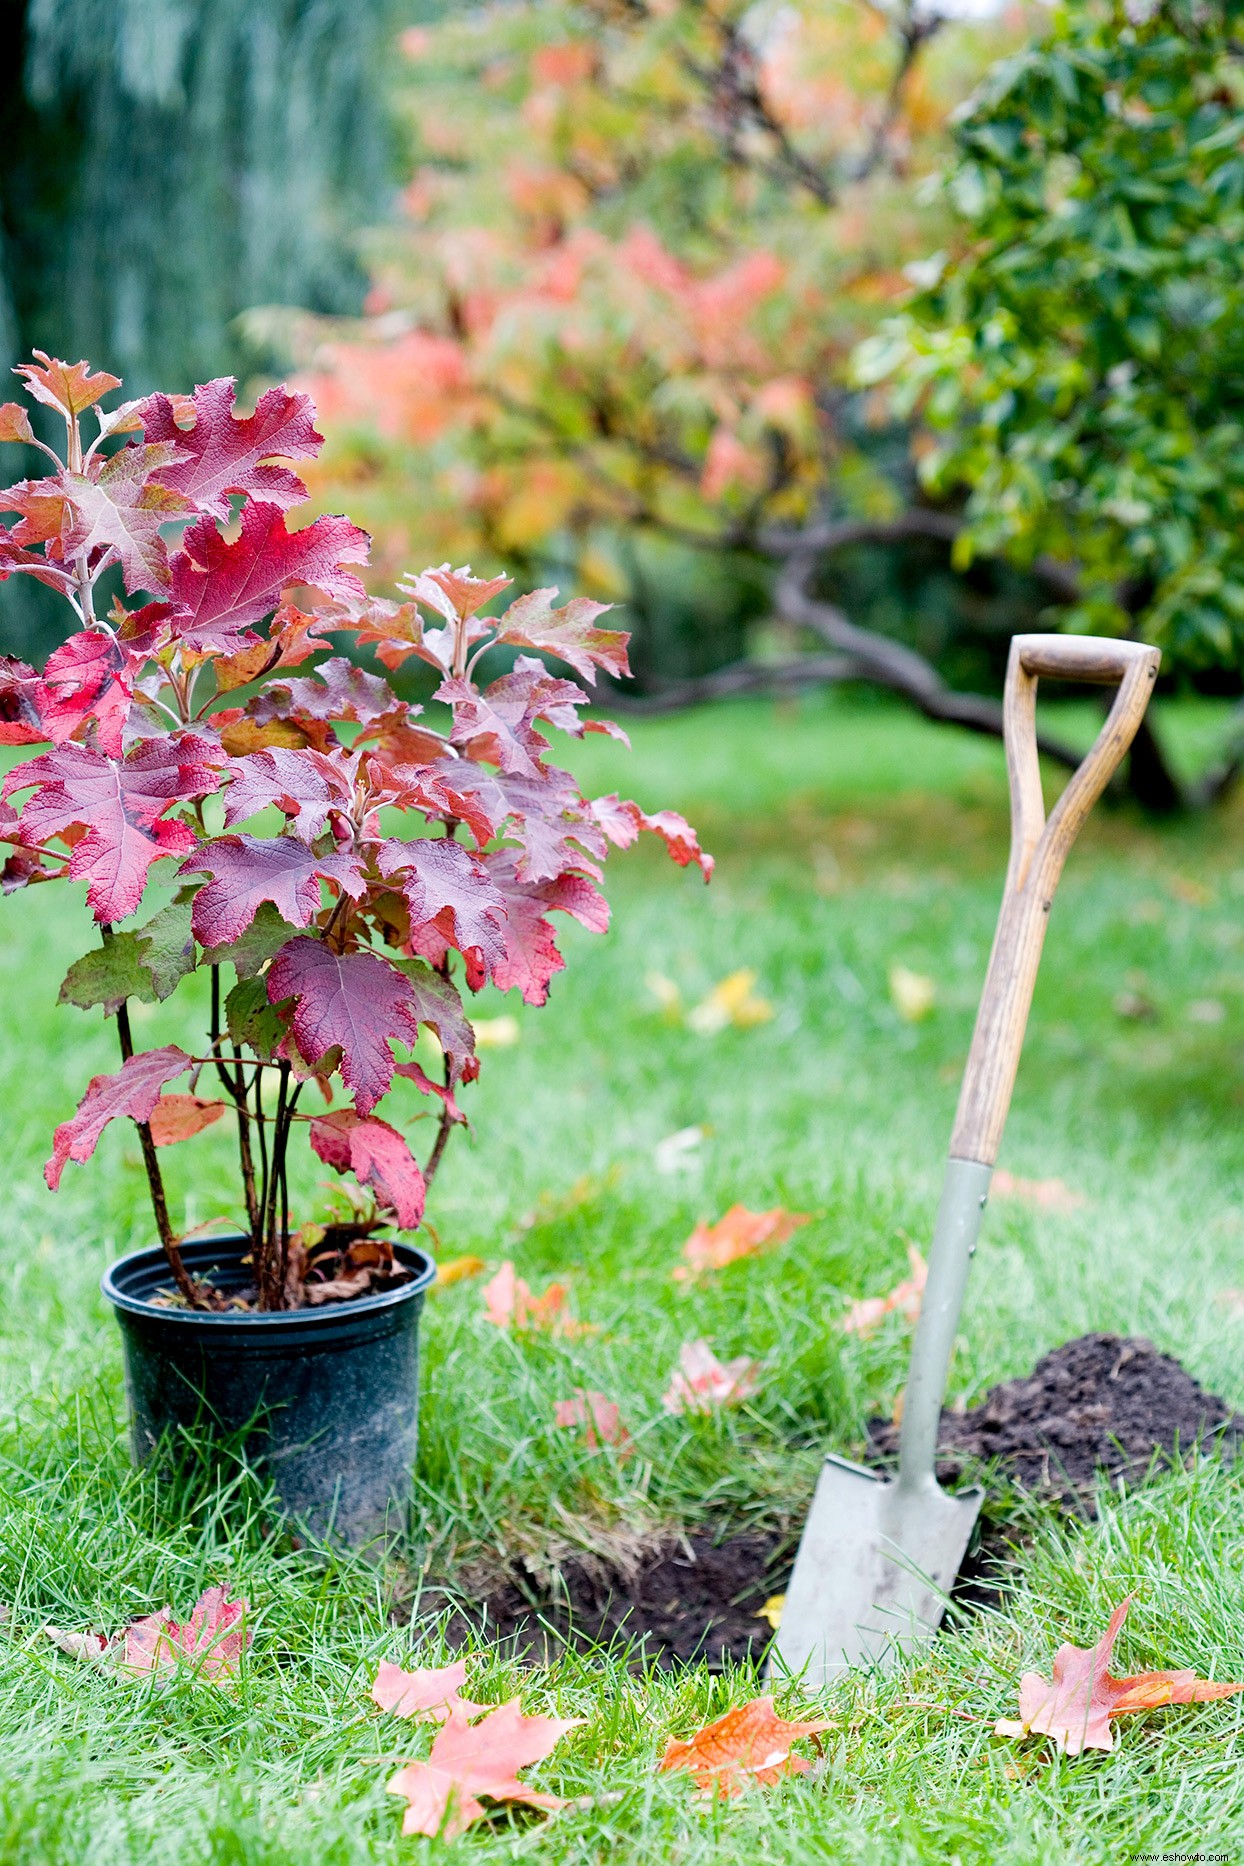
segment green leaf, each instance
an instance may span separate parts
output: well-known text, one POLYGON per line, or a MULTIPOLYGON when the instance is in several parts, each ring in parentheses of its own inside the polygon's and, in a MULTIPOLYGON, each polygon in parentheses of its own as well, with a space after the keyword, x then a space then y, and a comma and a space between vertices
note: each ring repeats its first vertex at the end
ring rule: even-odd
POLYGON ((138 949, 138 935, 131 931, 115 935, 108 944, 92 949, 71 965, 60 988, 59 1001, 86 1009, 102 1004, 106 1016, 113 1016, 126 999, 132 997, 153 1003, 157 996, 152 976, 138 949))
POLYGON ((169 997, 179 982, 195 968, 195 945, 191 930, 191 912, 197 888, 187 887, 180 890, 174 900, 132 936, 137 942, 140 961, 148 971, 155 998, 160 1001, 169 997))
POLYGON ((233 963, 239 980, 253 980, 287 941, 297 936, 299 929, 287 923, 271 903, 265 902, 259 908, 252 922, 236 941, 204 951, 203 960, 207 964, 233 963))
POLYGON ((226 1028, 234 1047, 249 1046, 262 1061, 270 1060, 285 1031, 285 1025, 269 1002, 266 984, 262 978, 242 979, 229 993, 225 1001, 224 1011, 226 1028))

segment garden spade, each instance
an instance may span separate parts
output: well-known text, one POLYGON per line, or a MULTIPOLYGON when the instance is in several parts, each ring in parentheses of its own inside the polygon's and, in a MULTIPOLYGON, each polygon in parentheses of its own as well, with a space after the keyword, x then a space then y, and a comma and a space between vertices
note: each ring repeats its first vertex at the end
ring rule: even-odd
POLYGON ((957 1110, 905 1392, 897 1476, 891 1480, 834 1455, 826 1456, 800 1544, 776 1643, 777 1665, 816 1688, 855 1665, 887 1665, 936 1633, 984 1496, 978 1487, 951 1496, 935 1479, 935 1456, 943 1397, 967 1278, 1014 1083, 1052 900, 1070 846, 1133 741, 1153 688, 1160 658, 1158 650, 1134 642, 1035 634, 1012 638, 1004 698, 1004 732, 1011 799, 1012 844, 1000 913, 957 1110), (1036 688, 1039 678, 1119 685, 1103 729, 1046 820, 1036 740, 1036 688))

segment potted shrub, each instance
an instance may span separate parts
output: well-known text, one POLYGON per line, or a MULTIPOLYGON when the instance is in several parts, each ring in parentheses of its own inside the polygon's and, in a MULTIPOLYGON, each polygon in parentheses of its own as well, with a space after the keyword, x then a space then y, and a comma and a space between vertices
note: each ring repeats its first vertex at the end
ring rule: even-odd
POLYGON ((538 657, 551 654, 585 679, 626 673, 626 635, 598 627, 602 605, 538 589, 485 616, 509 582, 442 566, 409 579, 400 602, 370 597, 358 575, 370 542, 347 518, 323 515, 292 531, 285 516, 307 493, 289 464, 322 446, 308 396, 277 386, 240 417, 230 380, 101 408, 118 379, 39 354, 19 372, 30 395, 64 422, 64 453, 37 437, 22 403, 0 407, 0 436, 48 455, 48 471, 0 494, 13 523, 0 530, 0 578, 30 574, 63 595, 75 627, 39 672, 9 656, 0 661, 0 743, 43 747, 8 772, 0 812, 6 890, 57 880, 82 881, 101 941, 69 969, 60 997, 116 1021, 119 1069, 91 1080, 76 1111, 57 1128, 45 1177, 55 1189, 68 1162, 86 1162, 108 1122, 123 1116, 137 1125, 159 1244, 116 1263, 103 1281, 122 1328, 135 1456, 146 1457, 171 1427, 255 1434, 287 1508, 357 1541, 391 1523, 407 1494, 415 1444, 417 1322, 434 1263, 409 1242, 478 1063, 464 998, 488 981, 538 1006, 562 964, 551 913, 603 931, 609 911, 598 887, 607 850, 654 830, 678 863, 712 869, 686 822, 610 796, 591 800, 547 758, 546 729, 619 732, 580 711, 589 696, 538 657), (232 1237, 181 1240, 165 1195, 159 1151, 225 1116, 237 1125, 240 1226, 232 1237), (127 1001, 161 1002, 201 969, 210 972, 210 1019, 201 1044, 135 1049, 127 1001), (298 1221, 289 1204, 289 1150, 296 1136, 354 1185, 343 1209, 298 1221), (373 650, 389 672, 413 655, 436 671, 436 721, 339 651, 342 639, 373 650), (398 1076, 436 1109, 435 1138, 422 1162, 383 1107, 398 1076), (435 1081, 412 1053, 428 1031, 440 1060, 435 1081), (155 881, 173 890, 153 914, 143 901, 155 881))

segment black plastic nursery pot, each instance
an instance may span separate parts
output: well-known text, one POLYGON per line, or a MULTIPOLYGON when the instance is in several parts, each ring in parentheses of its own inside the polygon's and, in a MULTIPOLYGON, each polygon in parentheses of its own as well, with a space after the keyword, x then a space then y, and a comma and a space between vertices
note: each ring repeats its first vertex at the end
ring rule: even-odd
MULTIPOLYGON (((271 1478, 285 1511, 315 1533, 359 1545, 400 1533, 412 1492, 418 1429, 418 1329, 425 1296, 436 1275, 435 1263, 424 1252, 399 1243, 393 1251, 413 1279, 392 1290, 334 1304, 281 1313, 242 1312, 210 1313, 157 1305, 152 1298, 172 1285, 167 1259, 159 1247, 136 1252, 114 1264, 101 1283, 121 1327, 134 1460, 144 1463, 168 1437, 228 1438, 271 1478)), ((227 1292, 249 1284, 248 1238, 229 1237, 185 1242, 181 1252, 189 1274, 227 1292)))

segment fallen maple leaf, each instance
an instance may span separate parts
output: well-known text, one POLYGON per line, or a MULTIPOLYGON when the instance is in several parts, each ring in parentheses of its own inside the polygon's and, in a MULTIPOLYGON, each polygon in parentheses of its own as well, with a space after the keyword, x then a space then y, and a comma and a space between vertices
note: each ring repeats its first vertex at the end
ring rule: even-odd
POLYGON ((563 1312, 569 1291, 564 1284, 553 1283, 537 1298, 524 1279, 516 1276, 512 1262, 506 1259, 483 1290, 486 1318, 495 1325, 502 1328, 552 1330, 573 1339, 599 1332, 595 1324, 579 1321, 563 1312))
POLYGON ((615 1446, 620 1457, 629 1456, 633 1448, 630 1434, 621 1421, 618 1405, 596 1390, 576 1388, 573 1399, 557 1401, 554 1408, 555 1425, 559 1428, 582 1428, 588 1449, 594 1451, 603 1443, 615 1446))
POLYGON ((992 1194, 1001 1198, 1018 1198, 1041 1209, 1061 1213, 1069 1213, 1085 1206, 1088 1202, 1085 1196, 1071 1188, 1060 1178, 1034 1180, 1013 1175, 1003 1168, 994 1172, 990 1189, 992 1194))
POLYGON ((806 1773, 812 1765, 807 1758, 792 1754, 792 1743, 830 1728, 826 1719, 790 1723, 777 1716, 773 1697, 764 1695, 734 1709, 685 1740, 670 1739, 658 1768, 662 1772, 687 1768, 701 1791, 726 1797, 738 1795, 752 1781, 768 1786, 785 1776, 806 1773))
POLYGON ((696 1164, 694 1157, 711 1131, 701 1125, 693 1125, 680 1129, 656 1143, 653 1156, 656 1170, 664 1176, 691 1170, 696 1164))
POLYGON ((472 1725, 462 1709, 453 1707, 426 1760, 408 1762, 388 1779, 387 1790, 408 1800, 401 1832, 456 1838, 487 1812, 478 1797, 518 1802, 552 1812, 565 1805, 559 1797, 535 1792, 517 1779, 518 1770, 547 1757, 562 1736, 584 1720, 524 1715, 516 1698, 472 1725))
POLYGON ((757 1613, 756 1617, 763 1618, 775 1634, 780 1628, 786 1604, 785 1592, 768 1597, 757 1613))
POLYGON ((737 1203, 714 1226, 698 1223, 683 1248, 684 1263, 671 1272, 675 1280, 688 1281, 708 1270, 721 1268, 737 1259, 755 1254, 766 1246, 775 1246, 787 1240, 796 1229, 810 1221, 810 1215, 790 1212, 779 1206, 760 1214, 737 1203))
POLYGON ((445 1722, 456 1711, 466 1719, 480 1714, 484 1708, 462 1697, 461 1690, 465 1682, 466 1660, 462 1659, 442 1668, 420 1668, 410 1673, 387 1661, 381 1661, 370 1695, 378 1707, 401 1717, 445 1722))
POLYGON ((439 1262, 437 1266, 436 1287, 448 1287, 458 1282, 472 1278, 481 1273, 486 1267, 485 1260, 473 1254, 467 1254, 439 1262))
POLYGON ((245 1599, 230 1601, 224 1588, 215 1586, 202 1592, 186 1624, 174 1622, 168 1606, 132 1622, 125 1630, 111 1636, 93 1631, 78 1633, 47 1626, 42 1630, 65 1654, 113 1673, 141 1674, 167 1672, 186 1662, 209 1681, 220 1684, 237 1675, 242 1655, 253 1639, 246 1620, 250 1609, 245 1599))
POLYGON ((742 968, 726 976, 687 1014, 686 1022, 689 1028, 701 1035, 715 1034, 731 1025, 737 1028, 751 1028, 770 1020, 774 1017, 773 1005, 754 991, 758 976, 754 970, 742 968))
POLYGON ((936 1003, 936 986, 932 978, 915 972, 900 963, 890 966, 888 978, 891 1001, 897 1013, 904 1021, 915 1023, 925 1020, 934 1010, 936 1003))
POLYGON ((1128 1597, 1113 1612, 1106 1632, 1093 1648, 1082 1649, 1065 1642, 1054 1655, 1052 1680, 1035 1673, 1024 1673, 1019 1686, 1019 1720, 1000 1719, 994 1730, 1000 1736, 1021 1737, 1033 1732, 1051 1736, 1060 1750, 1073 1757, 1086 1748, 1110 1751, 1115 1740, 1108 1719, 1123 1713, 1153 1709, 1169 1703, 1184 1704, 1222 1699, 1244 1690, 1244 1683, 1216 1683, 1199 1679, 1192 1670, 1144 1673, 1123 1678, 1112 1678, 1107 1669, 1116 1638, 1131 1604, 1128 1597))
POLYGON ((663 1406, 667 1412, 708 1411, 717 1406, 740 1404, 758 1391, 758 1363, 742 1355, 722 1364, 704 1339, 684 1343, 680 1351, 680 1363, 663 1398, 663 1406))
POLYGON ((843 1331, 864 1336, 874 1332, 888 1313, 899 1312, 913 1325, 918 1319, 927 1276, 927 1264, 915 1246, 908 1243, 907 1252, 911 1274, 884 1296, 856 1299, 850 1306, 841 1323, 843 1331))

